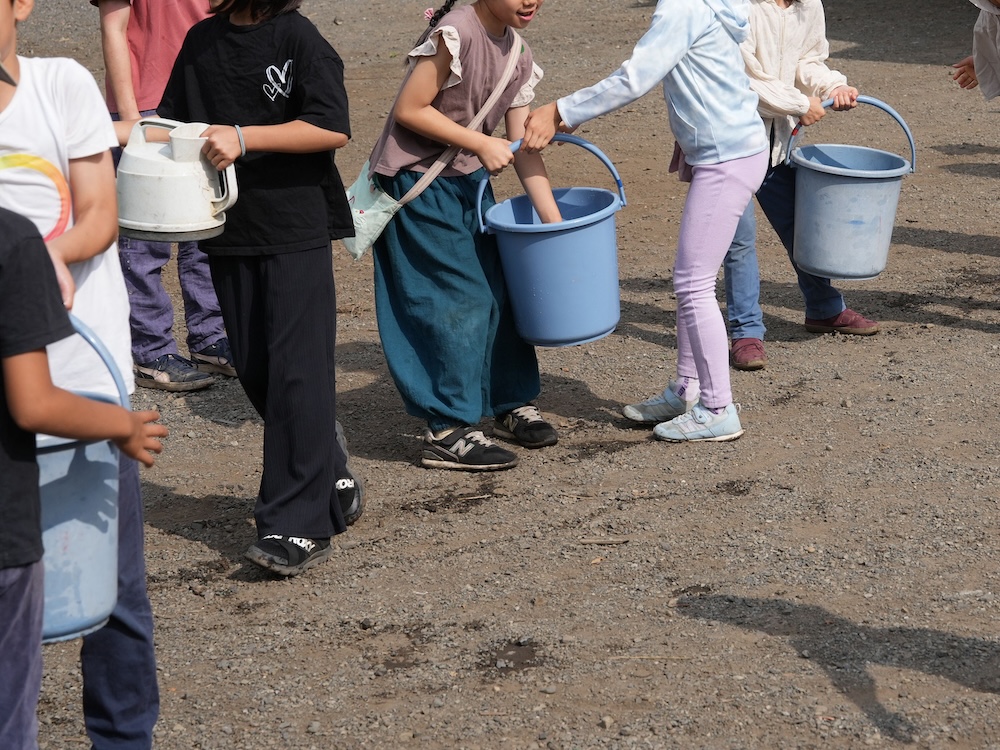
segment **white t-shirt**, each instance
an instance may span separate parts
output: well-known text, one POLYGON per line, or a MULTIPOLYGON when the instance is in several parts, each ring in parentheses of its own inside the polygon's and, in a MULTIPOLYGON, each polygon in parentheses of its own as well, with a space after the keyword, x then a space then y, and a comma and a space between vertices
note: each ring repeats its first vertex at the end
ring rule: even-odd
MULTIPOLYGON (((72 206, 68 180, 70 160, 91 156, 118 145, 114 130, 98 86, 91 74, 74 60, 62 58, 19 58, 20 79, 11 102, 0 114, 0 205, 30 218, 47 241, 59 236, 72 226, 72 206)), ((72 313, 93 330, 113 356, 129 393, 134 390, 129 321, 129 302, 115 243, 106 251, 86 261, 69 265, 77 287, 72 313)), ((78 335, 47 347, 53 383, 70 391, 118 396, 113 379, 95 351, 78 335)))

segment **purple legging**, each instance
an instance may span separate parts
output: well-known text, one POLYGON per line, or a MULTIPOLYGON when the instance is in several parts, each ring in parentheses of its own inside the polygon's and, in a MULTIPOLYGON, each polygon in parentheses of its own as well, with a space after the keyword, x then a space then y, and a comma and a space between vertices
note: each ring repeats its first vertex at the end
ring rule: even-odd
POLYGON ((701 403, 708 408, 722 408, 732 403, 728 361, 728 342, 725 324, 716 296, 716 281, 720 267, 733 239, 738 222, 752 197, 761 184, 768 164, 768 153, 764 151, 752 156, 709 165, 692 166, 693 175, 683 211, 673 278, 677 300, 678 376, 700 379, 701 403))

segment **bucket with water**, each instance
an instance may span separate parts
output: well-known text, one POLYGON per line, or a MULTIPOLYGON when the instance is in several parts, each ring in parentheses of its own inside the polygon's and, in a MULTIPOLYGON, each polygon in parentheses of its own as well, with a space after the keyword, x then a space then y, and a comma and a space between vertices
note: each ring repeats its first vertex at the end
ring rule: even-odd
MULTIPOLYGON (((577 145, 598 157, 610 171, 617 185, 617 193, 604 189, 585 187, 560 188, 553 191, 563 221, 543 225, 526 194, 510 198, 480 213, 480 230, 495 234, 518 333, 531 345, 557 347, 587 343, 609 335, 620 320, 620 307, 615 213, 626 205, 622 183, 616 168, 596 146, 577 136, 558 134, 553 139, 577 145)), ((477 207, 481 205, 488 178, 484 178, 478 188, 477 207)), ((518 141, 510 146, 516 152, 522 142, 518 141)))
MULTIPOLYGON (((868 96, 859 96, 857 101, 877 107, 892 116, 902 128, 909 142, 911 155, 910 162, 897 154, 861 146, 829 144, 792 148, 801 125, 794 128, 789 142, 787 162, 797 168, 795 192, 793 257, 799 268, 817 276, 853 280, 870 279, 882 272, 886 266, 903 174, 914 172, 916 153, 912 134, 900 115, 885 103, 868 96)), ((831 99, 822 103, 826 108, 833 104, 831 99)))
MULTIPOLYGON (((94 631, 106 623, 117 601, 119 452, 111 441, 84 442, 40 435, 37 440, 37 457, 40 473, 41 516, 44 551, 44 599, 43 638, 45 642, 68 640, 94 631)), ((71 316, 74 328, 96 351, 112 375, 119 394, 119 401, 95 395, 89 397, 128 406, 128 398, 124 383, 111 355, 94 333, 79 320, 71 316)))

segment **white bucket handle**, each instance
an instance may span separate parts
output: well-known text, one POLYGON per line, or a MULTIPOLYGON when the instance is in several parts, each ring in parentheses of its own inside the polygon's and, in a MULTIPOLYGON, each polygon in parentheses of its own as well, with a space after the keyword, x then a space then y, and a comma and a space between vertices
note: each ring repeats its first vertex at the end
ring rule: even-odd
MULTIPOLYGON (((581 147, 593 154, 607 167, 614 179, 617 187, 620 203, 619 208, 627 206, 622 180, 615 166, 605 154, 593 144, 578 136, 556 132, 552 140, 570 143, 581 147)), ((478 188, 476 201, 477 213, 481 233, 492 233, 491 229, 485 225, 482 207, 482 200, 484 196, 486 187, 489 182, 488 173, 481 181, 478 188)), ((516 154, 522 143, 521 139, 511 143, 510 150, 516 154)))
MULTIPOLYGON (((883 110, 893 117, 902 128, 909 142, 911 152, 910 173, 915 171, 916 154, 915 143, 909 128, 901 116, 889 105, 877 99, 864 95, 857 96, 857 102, 871 105, 883 110)), ((787 146, 785 164, 790 165, 793 146, 800 130, 803 126, 801 120, 793 129, 787 146)), ((821 106, 828 108, 833 105, 833 98, 823 101, 821 106)))
MULTIPOLYGON (((216 216, 232 207, 236 202, 239 196, 234 164, 229 165, 225 170, 218 170, 220 185, 220 195, 212 200, 213 211, 212 215, 216 216)), ((143 117, 135 123, 129 137, 129 142, 135 139, 138 144, 147 144, 146 133, 147 128, 172 130, 182 126, 192 124, 165 118, 153 117, 143 117)), ((207 124, 197 123, 207 128, 207 124)))

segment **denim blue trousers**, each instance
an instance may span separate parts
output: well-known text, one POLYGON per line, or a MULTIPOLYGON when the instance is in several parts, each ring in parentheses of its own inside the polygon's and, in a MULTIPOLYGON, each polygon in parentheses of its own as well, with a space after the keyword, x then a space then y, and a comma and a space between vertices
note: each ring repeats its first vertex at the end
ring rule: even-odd
POLYGON ((0 570, 0 677, 0 746, 5 750, 36 750, 38 730, 37 709, 42 673, 42 649, 41 645, 44 595, 44 570, 42 560, 32 564, 0 570))
POLYGON ((133 458, 122 455, 120 459, 119 482, 119 531, 118 600, 107 625, 82 638, 81 661, 83 680, 83 710, 86 730, 95 750, 148 750, 152 747, 154 726, 159 712, 159 696, 153 640, 153 616, 147 592, 144 556, 143 515, 138 464, 133 458))
MULTIPOLYGON (((130 303, 130 320, 133 360, 140 363, 149 362, 164 354, 178 354, 178 349, 173 334, 174 310, 169 296, 164 288, 161 276, 163 267, 170 261, 171 243, 146 241, 119 236, 119 255, 130 303)), ((207 257, 195 242, 178 243, 177 266, 187 331, 187 345, 190 352, 200 351, 226 337, 222 318, 212 281, 207 257)))
MULTIPOLYGON (((437 178, 414 200, 401 208, 374 246, 375 296, 379 333, 389 369, 408 413, 424 420, 432 430, 478 423, 484 416, 494 416, 531 402, 541 390, 536 351, 517 334, 495 237, 480 231, 476 198, 478 185, 486 173, 482 168, 469 176, 437 178)), ((422 175, 406 171, 379 181, 383 189, 399 199, 422 175)), ((486 191, 482 211, 495 204, 491 190, 486 191)))
MULTIPOLYGON (((758 203, 785 248, 797 276, 798 285, 805 303, 805 318, 822 319, 836 316, 846 308, 842 294, 832 285, 830 279, 814 276, 799 269, 793 260, 795 171, 792 167, 781 164, 769 168, 762 185, 756 195, 758 203)), ((723 263, 729 331, 731 340, 746 338, 764 339, 765 329, 760 302, 760 280, 756 246, 756 223, 753 204, 751 201, 740 220, 732 244, 723 263)))

